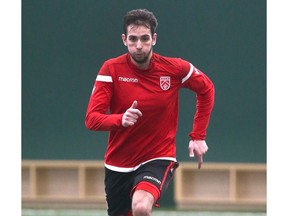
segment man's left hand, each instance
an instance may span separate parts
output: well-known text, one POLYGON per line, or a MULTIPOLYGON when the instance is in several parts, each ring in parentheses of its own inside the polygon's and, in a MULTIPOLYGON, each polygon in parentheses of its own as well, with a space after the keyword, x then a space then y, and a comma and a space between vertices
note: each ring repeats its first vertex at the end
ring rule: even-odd
POLYGON ((189 145, 189 155, 190 157, 194 157, 194 155, 196 155, 198 159, 198 169, 200 169, 203 162, 203 155, 208 151, 208 147, 205 141, 206 140, 190 140, 189 145))

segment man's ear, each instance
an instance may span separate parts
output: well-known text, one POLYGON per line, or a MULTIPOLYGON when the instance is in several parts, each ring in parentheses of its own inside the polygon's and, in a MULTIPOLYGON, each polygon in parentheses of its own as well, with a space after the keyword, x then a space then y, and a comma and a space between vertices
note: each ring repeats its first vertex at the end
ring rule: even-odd
POLYGON ((121 35, 122 39, 124 45, 127 46, 127 39, 125 34, 123 34, 121 35))
POLYGON ((156 45, 157 37, 157 33, 154 33, 152 37, 152 44, 153 46, 156 45))

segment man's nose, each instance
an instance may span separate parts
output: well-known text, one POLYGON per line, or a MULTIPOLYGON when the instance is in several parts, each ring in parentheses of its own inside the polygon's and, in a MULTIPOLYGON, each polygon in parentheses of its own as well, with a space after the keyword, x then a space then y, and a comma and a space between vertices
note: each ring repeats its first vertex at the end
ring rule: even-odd
POLYGON ((138 40, 136 46, 137 49, 141 49, 142 47, 142 45, 141 40, 138 40))

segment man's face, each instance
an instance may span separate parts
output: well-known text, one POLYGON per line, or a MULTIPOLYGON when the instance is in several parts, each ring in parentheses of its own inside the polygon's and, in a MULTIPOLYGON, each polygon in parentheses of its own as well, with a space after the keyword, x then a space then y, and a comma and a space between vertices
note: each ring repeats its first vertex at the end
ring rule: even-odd
POLYGON ((149 61, 152 55, 152 48, 156 43, 157 34, 155 32, 152 38, 151 34, 151 30, 145 26, 129 25, 127 29, 127 38, 123 33, 122 38, 123 42, 125 46, 127 46, 129 52, 132 58, 132 59, 136 65, 141 65, 147 63, 149 63, 149 61))

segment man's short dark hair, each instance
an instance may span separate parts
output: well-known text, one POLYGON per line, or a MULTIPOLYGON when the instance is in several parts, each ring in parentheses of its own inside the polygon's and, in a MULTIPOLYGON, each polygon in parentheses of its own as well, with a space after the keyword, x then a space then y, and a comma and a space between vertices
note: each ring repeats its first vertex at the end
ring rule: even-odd
POLYGON ((158 24, 157 20, 153 13, 149 11, 146 9, 137 9, 127 12, 127 13, 124 18, 124 24, 123 26, 124 34, 127 35, 127 27, 132 24, 135 25, 139 26, 141 25, 145 26, 151 30, 151 35, 153 35, 156 31, 158 24))

